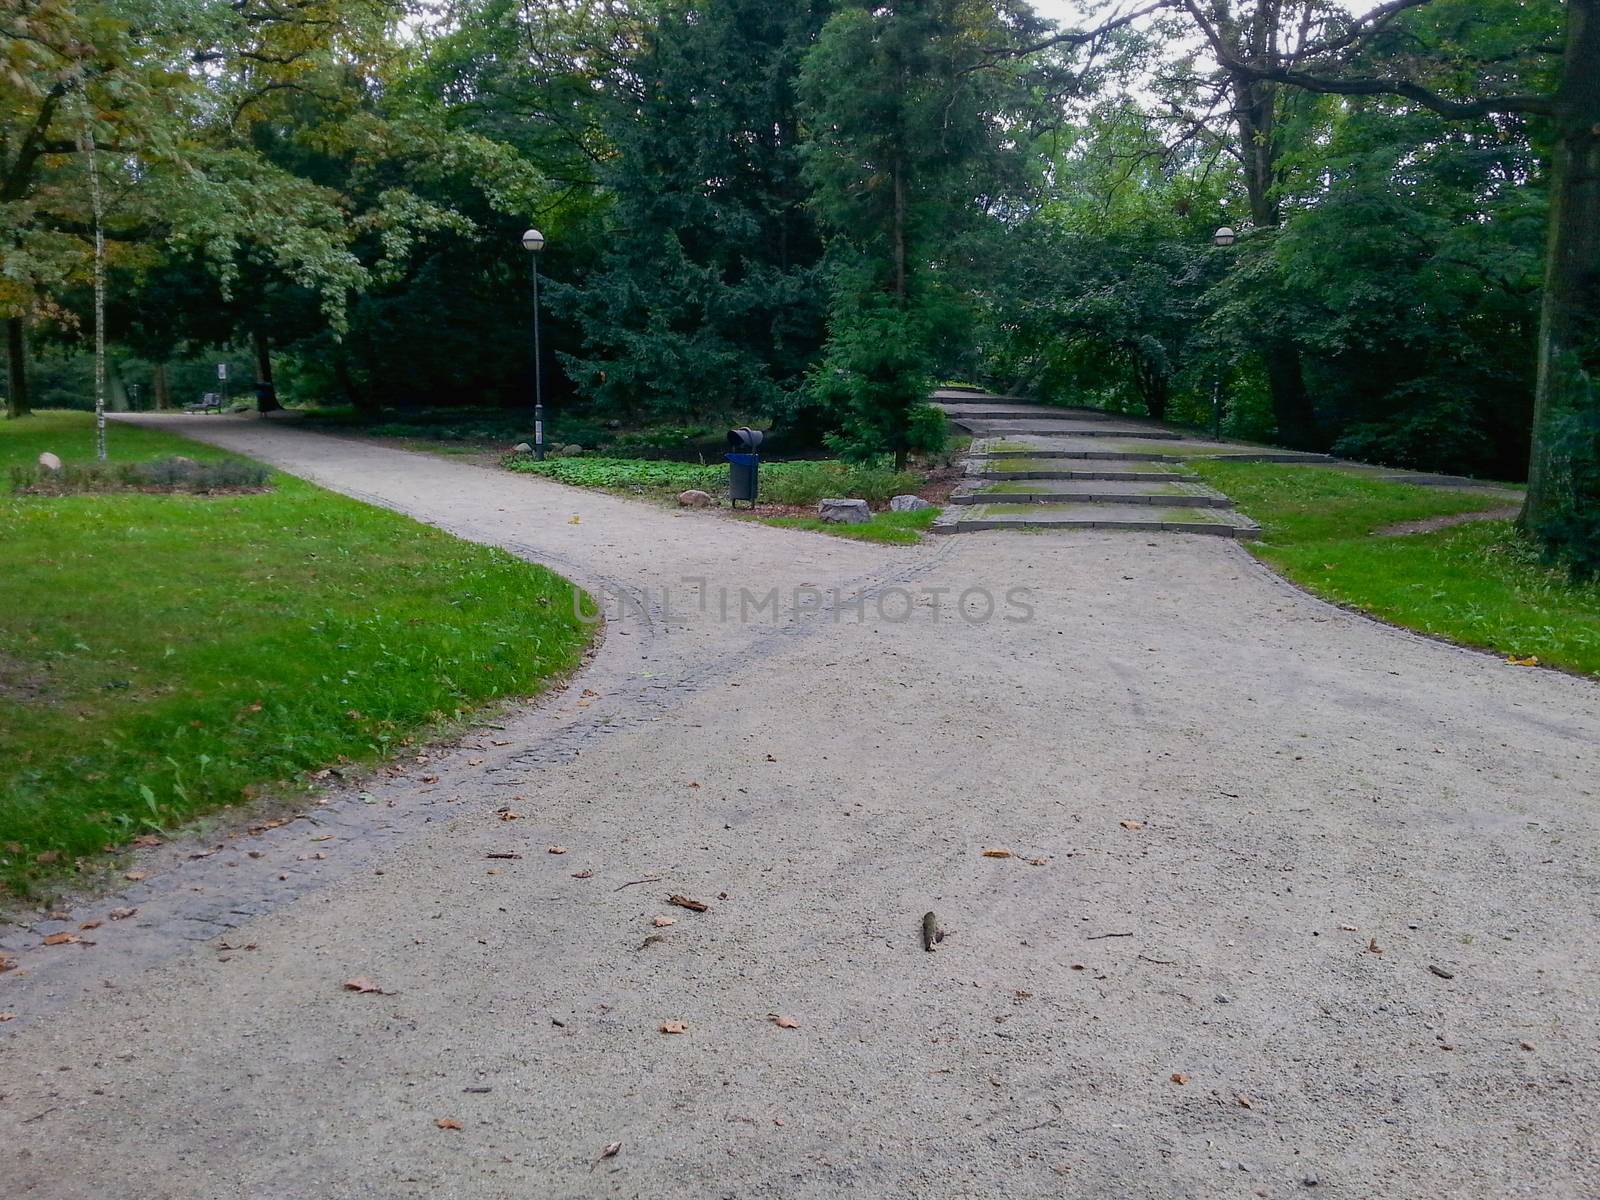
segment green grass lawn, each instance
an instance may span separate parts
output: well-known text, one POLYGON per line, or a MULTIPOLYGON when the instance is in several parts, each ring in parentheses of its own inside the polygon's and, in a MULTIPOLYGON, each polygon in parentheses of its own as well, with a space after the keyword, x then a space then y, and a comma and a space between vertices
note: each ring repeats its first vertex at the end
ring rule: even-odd
POLYGON ((799 529, 829 534, 850 539, 876 543, 901 545, 917 543, 942 510, 937 507, 911 512, 881 512, 875 514, 870 522, 853 525, 825 522, 815 518, 785 517, 758 518, 765 524, 780 528, 799 529))
POLYGON ((1421 533, 1380 537, 1375 531, 1408 521, 1505 507, 1506 495, 1395 484, 1337 468, 1197 460, 1193 468, 1263 527, 1263 537, 1249 548, 1295 582, 1328 599, 1360 609, 1400 625, 1520 659, 1537 657, 1541 663, 1600 675, 1600 584, 1574 585, 1562 571, 1545 566, 1508 520, 1483 520, 1421 533))
MULTIPOLYGON (((276 788, 326 763, 374 759, 405 739, 445 725, 495 697, 531 695, 578 663, 591 631, 575 617, 571 586, 544 569, 278 474, 270 494, 206 496, 123 494, 49 498, 0 494, 0 890, 28 896, 145 830, 169 830, 186 819, 276 788)), ((92 457, 92 425, 86 414, 45 412, 0 425, 0 479, 47 448, 70 462, 92 457)), ((182 454, 200 460, 224 457, 221 452, 150 429, 112 425, 109 435, 114 460, 182 454)))

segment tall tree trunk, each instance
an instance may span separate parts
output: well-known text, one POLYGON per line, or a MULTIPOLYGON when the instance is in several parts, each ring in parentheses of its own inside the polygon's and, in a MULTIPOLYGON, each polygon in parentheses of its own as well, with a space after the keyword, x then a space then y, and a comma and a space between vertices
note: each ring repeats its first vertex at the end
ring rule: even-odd
POLYGON ((26 328, 22 317, 6 318, 8 357, 8 380, 7 413, 9 417, 16 418, 31 414, 27 360, 26 328))
POLYGON ((255 371, 258 412, 265 413, 281 410, 282 406, 277 399, 273 377, 269 339, 265 332, 258 328, 252 334, 255 363, 255 371))
POLYGON ((171 407, 170 385, 167 364, 159 363, 154 366, 152 376, 152 388, 155 407, 158 411, 168 411, 171 407))
POLYGON ((906 211, 905 180, 902 165, 897 158, 893 168, 893 247, 895 294, 901 309, 905 308, 908 297, 907 274, 906 211))
MULTIPOLYGON (((1275 191, 1280 147, 1277 138, 1276 106, 1278 86, 1237 76, 1232 81, 1235 117, 1239 130, 1247 196, 1253 225, 1258 229, 1275 229, 1281 225, 1282 209, 1275 191)), ((1261 347, 1279 442, 1300 449, 1321 448, 1313 404, 1305 383, 1300 350, 1291 340, 1275 337, 1261 347)))
POLYGON ((1557 139, 1552 176, 1551 207, 1540 334, 1528 492, 1520 523, 1547 548, 1589 572, 1600 572, 1600 0, 1570 0, 1563 80, 1558 95, 1557 139))

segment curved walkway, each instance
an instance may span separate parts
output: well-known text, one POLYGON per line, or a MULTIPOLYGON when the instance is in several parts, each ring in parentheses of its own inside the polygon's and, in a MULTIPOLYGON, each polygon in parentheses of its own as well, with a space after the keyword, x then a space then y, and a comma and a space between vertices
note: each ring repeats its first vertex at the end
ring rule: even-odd
POLYGON ((209 417, 166 422, 332 487, 550 564, 590 589, 648 588, 614 616, 595 661, 565 694, 511 714, 477 739, 201 859, 159 858, 137 892, 72 917, 137 903, 140 915, 95 930, 96 946, 29 949, 0 986, 0 1120, 8 1196, 391 1197, 1282 1196, 1315 1186, 1332 1196, 1578 1196, 1592 1191, 1596 1135, 1600 687, 1427 641, 1330 608, 1278 582, 1226 539, 1091 531, 1065 539, 979 533, 898 551, 643 505, 527 478, 254 421, 209 417), (932 908, 950 933, 936 954, 922 951, 919 920, 932 908), (705 901, 704 914, 668 904, 669 893, 705 901), (384 995, 345 989, 366 976, 384 995))

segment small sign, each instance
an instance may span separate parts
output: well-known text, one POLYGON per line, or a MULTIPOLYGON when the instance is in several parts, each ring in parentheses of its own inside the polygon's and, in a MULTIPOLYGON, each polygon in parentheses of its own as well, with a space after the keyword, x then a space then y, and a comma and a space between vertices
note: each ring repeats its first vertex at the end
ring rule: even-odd
POLYGON ((228 366, 227 362, 217 363, 217 378, 221 381, 226 381, 228 377, 228 366))

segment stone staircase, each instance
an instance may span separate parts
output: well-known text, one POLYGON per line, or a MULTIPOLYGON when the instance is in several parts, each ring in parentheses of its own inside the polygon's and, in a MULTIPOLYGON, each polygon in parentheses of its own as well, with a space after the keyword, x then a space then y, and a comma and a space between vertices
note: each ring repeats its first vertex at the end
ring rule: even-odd
POLYGON ((932 531, 943 533, 995 530, 1119 529, 1195 533, 1240 538, 1257 537, 1260 527, 1234 509, 1228 497, 1204 483, 1184 465, 1197 458, 1277 462, 1333 462, 1329 457, 1238 443, 1198 439, 1160 423, 1084 409, 1046 407, 1006 397, 950 389, 936 392, 933 399, 954 423, 974 435, 964 482, 956 490, 932 531))

